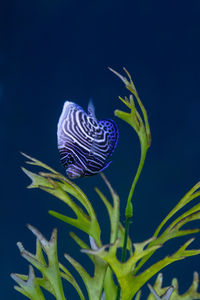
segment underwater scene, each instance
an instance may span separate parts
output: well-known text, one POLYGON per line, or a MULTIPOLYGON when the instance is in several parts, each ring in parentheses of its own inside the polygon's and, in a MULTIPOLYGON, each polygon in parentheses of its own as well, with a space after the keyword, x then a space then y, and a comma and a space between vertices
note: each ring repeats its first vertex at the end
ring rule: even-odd
POLYGON ((200 273, 200 93, 200 4, 197 0, 186 3, 179 1, 105 1, 23 1, 2 2, 1 17, 2 28, 0 52, 1 72, 0 82, 1 192, 1 227, 1 299, 62 300, 195 300, 200 299, 199 277, 200 273))

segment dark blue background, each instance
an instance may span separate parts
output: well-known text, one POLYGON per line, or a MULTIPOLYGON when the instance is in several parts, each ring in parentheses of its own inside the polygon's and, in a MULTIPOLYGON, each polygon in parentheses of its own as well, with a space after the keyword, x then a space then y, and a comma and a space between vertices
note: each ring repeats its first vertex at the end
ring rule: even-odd
MULTIPOLYGON (((200 150, 200 70, 200 4, 199 0, 183 1, 171 1, 123 0, 81 1, 53 0, 17 1, 4 1, 0 10, 1 33, 0 54, 1 75, 0 82, 0 120, 1 210, 0 225, 1 239, 0 255, 1 273, 1 299, 23 299, 24 297, 13 290, 13 281, 8 277, 11 272, 27 273, 28 265, 20 256, 15 244, 19 240, 23 242, 25 247, 34 253, 34 236, 24 227, 27 222, 39 228, 48 238, 54 226, 59 229, 59 254, 62 261, 64 252, 72 254, 80 261, 85 259, 85 255, 76 250, 75 244, 68 236, 69 227, 53 219, 47 212, 50 208, 61 212, 65 207, 58 201, 41 191, 25 189, 29 182, 20 169, 25 159, 19 155, 20 150, 45 162, 63 173, 64 169, 60 166, 56 142, 56 125, 65 100, 71 100, 86 108, 89 98, 93 98, 98 118, 113 118, 113 109, 124 107, 117 98, 118 95, 128 95, 123 85, 107 68, 109 65, 121 73, 124 65, 132 75, 139 94, 148 111, 152 134, 152 146, 149 151, 147 161, 134 196, 134 218, 131 228, 131 234, 135 242, 142 241, 150 237, 161 220, 185 193, 199 180, 200 150)), ((139 156, 139 148, 137 136, 126 124, 115 118, 120 130, 119 144, 113 156, 113 163, 105 172, 121 198, 121 217, 122 221, 129 188, 137 167, 139 156)), ((193 257, 170 266, 164 270, 165 285, 168 285, 173 277, 179 277, 181 293, 191 284, 193 270, 200 271, 200 257, 193 257)), ((106 190, 99 176, 76 180, 93 201, 105 232, 108 231, 108 220, 104 216, 103 206, 93 190, 96 185, 106 190)), ((168 249, 162 252, 162 256, 175 251, 184 239, 176 243, 169 243, 168 249)), ((78 298, 71 290, 65 296, 78 298)), ((198 238, 193 247, 200 247, 198 238)))

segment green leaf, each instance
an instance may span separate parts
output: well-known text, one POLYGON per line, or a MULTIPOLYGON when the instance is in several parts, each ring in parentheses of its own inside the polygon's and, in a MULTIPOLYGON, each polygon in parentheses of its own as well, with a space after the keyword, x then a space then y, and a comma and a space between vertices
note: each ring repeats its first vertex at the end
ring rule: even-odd
POLYGON ((94 254, 103 259, 107 262, 115 274, 120 285, 121 289, 121 300, 131 300, 137 293, 144 284, 153 276, 165 267, 170 264, 176 261, 181 260, 187 257, 195 255, 200 254, 200 250, 188 250, 187 247, 191 244, 194 239, 189 240, 172 255, 166 257, 149 267, 144 271, 138 275, 134 275, 134 269, 139 260, 158 249, 162 245, 152 246, 146 247, 152 242, 152 238, 142 243, 134 244, 135 251, 131 257, 125 263, 121 263, 118 259, 116 255, 117 250, 118 246, 118 240, 112 245, 110 246, 108 251, 106 251, 107 246, 102 247, 102 248, 95 251, 85 250, 86 253, 94 254))
MULTIPOLYGON (((124 238, 125 231, 122 225, 119 221, 119 207, 120 201, 119 197, 112 187, 110 183, 106 177, 103 173, 99 173, 106 184, 110 192, 112 199, 112 204, 111 204, 102 192, 97 188, 95 188, 95 190, 103 202, 107 210, 109 216, 110 224, 110 244, 114 243, 118 237, 119 241, 119 247, 122 247, 124 238)), ((106 298, 106 299, 115 300, 116 298, 117 292, 117 288, 115 283, 114 283, 112 270, 108 267, 107 271, 106 272, 106 276, 104 282, 104 290, 106 298)), ((132 243, 129 237, 128 239, 127 249, 132 255, 132 243)))
POLYGON ((31 164, 47 169, 48 173, 44 172, 40 172, 39 174, 34 173, 22 167, 22 169, 25 173, 33 182, 27 188, 39 188, 53 195, 68 205, 72 210, 77 218, 72 218, 59 213, 58 212, 50 211, 50 214, 58 218, 63 221, 68 223, 86 232, 87 234, 92 236, 95 240, 98 246, 101 246, 100 234, 101 234, 100 228, 94 211, 92 206, 87 197, 84 193, 79 187, 62 175, 38 160, 35 159, 27 155, 23 154, 31 160, 26 163, 31 164), (83 211, 82 207, 77 204, 72 197, 76 198, 81 204, 84 207, 85 211, 83 211), (48 172, 51 171, 51 173, 48 172))
MULTIPOLYGON (((34 266, 42 273, 43 277, 36 280, 33 272, 31 267, 31 277, 29 272, 29 279, 31 278, 31 283, 33 291, 40 292, 38 285, 39 285, 46 289, 55 296, 57 300, 64 300, 66 299, 64 295, 59 267, 59 264, 57 256, 57 232, 55 229, 53 232, 50 241, 47 241, 41 233, 37 229, 30 225, 27 226, 37 238, 37 248, 36 255, 31 254, 30 252, 26 251, 21 243, 17 243, 22 256, 24 258, 30 263, 34 266), (46 262, 43 255, 42 250, 46 253, 48 260, 48 265, 46 262)), ((21 286, 26 294, 27 290, 27 286, 25 283, 24 287, 21 283, 21 286)), ((31 299, 35 300, 40 299, 33 295, 31 299)), ((14 277, 15 281, 18 277, 14 277)), ((23 291, 20 289, 21 293, 23 291)), ((28 280, 27 283, 30 281, 28 280)))
MULTIPOLYGON (((179 230, 186 224, 187 224, 192 221, 200 219, 200 204, 198 204, 194 206, 193 207, 182 214, 173 221, 159 237, 160 232, 163 227, 174 215, 176 213, 186 205, 193 200, 200 196, 200 192, 198 190, 200 187, 200 182, 199 182, 185 195, 175 207, 166 217, 161 223, 158 227, 154 234, 155 239, 147 246, 150 247, 154 245, 162 244, 170 240, 171 239, 186 235, 195 233, 199 232, 199 229, 195 229, 179 230)), ((152 256, 154 252, 152 252, 141 260, 134 272, 135 275, 148 259, 152 256)))
POLYGON ((94 260, 94 275, 90 276, 87 272, 81 265, 81 264, 71 257, 69 255, 65 254, 65 258, 70 262, 79 274, 81 277, 86 287, 88 294, 89 300, 99 300, 102 294, 104 280, 107 267, 107 264, 101 259, 97 257, 94 260))
MULTIPOLYGON (((81 265, 74 261, 70 261, 79 273, 81 276, 83 281, 84 281, 87 291, 88 291, 89 299, 100 299, 101 294, 102 296, 103 286, 106 295, 106 299, 110 299, 110 300, 114 299, 114 296, 116 299, 116 287, 113 281, 112 276, 112 271, 107 268, 107 264, 101 259, 87 252, 87 251, 91 250, 89 246, 78 237, 75 233, 71 232, 70 234, 71 236, 74 240, 82 249, 81 251, 87 254, 89 258, 90 258, 94 265, 94 273, 93 277, 88 275, 88 273, 85 277, 85 272, 81 265), (106 288, 109 288, 109 294, 113 294, 111 298, 107 298, 108 294, 106 288), (81 270, 81 275, 80 273, 81 270)), ((98 248, 94 241, 92 237, 88 237, 90 238, 90 245, 93 250, 98 248)), ((66 256, 67 259, 69 259, 69 256, 66 256)))
POLYGON ((129 98, 129 100, 126 96, 125 98, 119 97, 120 100, 131 110, 130 113, 124 112, 119 110, 115 110, 115 115, 119 118, 126 122, 133 127, 136 132, 137 133, 140 140, 141 144, 145 144, 147 148, 150 147, 151 143, 151 136, 150 127, 149 125, 147 113, 145 108, 141 101, 134 84, 130 75, 128 71, 124 68, 123 68, 127 75, 128 75, 128 79, 120 74, 114 70, 110 68, 109 69, 123 81, 126 87, 132 94, 129 98), (140 115, 136 108, 133 97, 134 96, 139 106, 142 113, 142 117, 140 115))
POLYGON ((16 281, 17 282, 19 286, 18 286, 13 287, 19 292, 25 296, 32 300, 45 300, 45 298, 42 292, 35 276, 34 271, 32 266, 30 266, 29 269, 29 275, 25 277, 27 277, 27 281, 25 281, 22 279, 20 274, 11 274, 12 279, 16 281))
POLYGON ((85 300, 85 298, 77 282, 70 272, 68 271, 66 267, 64 267, 60 262, 59 264, 60 270, 62 271, 61 274, 62 278, 63 278, 72 284, 72 285, 76 290, 81 300, 85 300))
MULTIPOLYGON (((181 295, 179 294, 178 285, 178 281, 176 278, 172 279, 171 286, 173 286, 173 291, 169 299, 172 300, 189 300, 200 299, 200 293, 198 293, 199 281, 199 277, 197 272, 194 272, 192 285, 190 287, 186 292, 181 295)), ((153 287, 154 292, 162 298, 159 299, 163 299, 162 296, 163 295, 165 294, 170 287, 162 287, 163 281, 163 277, 161 273, 157 275, 157 277, 153 287)), ((146 300, 155 300, 155 298, 151 293, 146 300)))
POLYGON ((134 252, 127 262, 123 263, 120 262, 117 257, 116 254, 119 243, 119 239, 113 244, 109 246, 105 246, 95 251, 93 250, 85 250, 84 252, 91 254, 97 255, 99 257, 105 260, 109 265, 115 274, 121 287, 122 295, 122 299, 126 300, 131 299, 139 289, 138 286, 139 283, 137 282, 136 277, 132 276, 132 272, 135 265, 141 258, 142 257, 148 254, 150 252, 161 246, 152 247, 151 249, 147 249, 149 250, 144 249, 146 246, 151 240, 152 239, 149 240, 139 244, 134 244, 135 251, 134 252), (109 247, 109 251, 105 250, 109 247), (133 293, 130 298, 130 293, 133 293))
POLYGON ((174 289, 173 285, 172 287, 171 285, 162 296, 158 296, 158 295, 154 289, 149 283, 148 286, 150 290, 154 296, 157 300, 169 300, 174 289))

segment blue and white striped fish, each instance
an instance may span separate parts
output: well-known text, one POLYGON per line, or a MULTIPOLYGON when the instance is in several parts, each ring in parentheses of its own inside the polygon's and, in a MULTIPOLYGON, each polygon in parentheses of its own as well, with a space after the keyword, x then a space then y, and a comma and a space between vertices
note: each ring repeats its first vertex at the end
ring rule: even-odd
POLYGON ((63 109, 58 124, 57 131, 58 147, 62 164, 66 168, 66 172, 69 178, 73 179, 79 177, 95 175, 105 169, 112 162, 107 160, 112 154, 117 144, 119 133, 117 126, 113 120, 105 120, 97 121, 93 104, 90 100, 88 107, 88 114, 78 105, 69 101, 65 101, 63 109))

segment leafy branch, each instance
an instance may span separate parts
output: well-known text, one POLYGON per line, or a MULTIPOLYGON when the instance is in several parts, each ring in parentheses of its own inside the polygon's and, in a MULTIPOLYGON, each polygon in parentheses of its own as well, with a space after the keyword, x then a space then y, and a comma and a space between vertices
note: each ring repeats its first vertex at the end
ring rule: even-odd
MULTIPOLYGON (((126 87, 131 93, 128 99, 126 96, 125 98, 119 97, 119 99, 131 110, 128 113, 120 110, 115 110, 115 115, 130 125, 134 129, 137 134, 139 138, 141 150, 140 156, 140 160, 137 171, 132 184, 128 197, 125 213, 125 233, 122 252, 122 256, 121 261, 125 263, 126 256, 127 242, 129 230, 130 222, 133 215, 133 211, 132 202, 131 202, 135 188, 141 173, 146 157, 147 151, 151 144, 151 134, 148 119, 147 113, 145 108, 141 101, 134 84, 130 75, 128 71, 124 67, 124 71, 125 71, 128 78, 124 77, 113 69, 108 68, 122 80, 126 87), (134 99, 135 98, 140 109, 142 113, 141 116, 137 109, 135 104, 134 99)), ((120 298, 120 287, 118 287, 117 300, 121 299, 120 298)))

